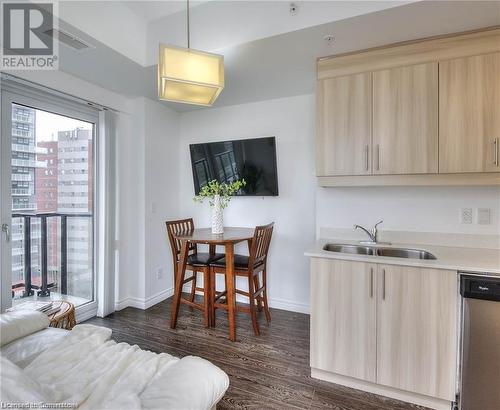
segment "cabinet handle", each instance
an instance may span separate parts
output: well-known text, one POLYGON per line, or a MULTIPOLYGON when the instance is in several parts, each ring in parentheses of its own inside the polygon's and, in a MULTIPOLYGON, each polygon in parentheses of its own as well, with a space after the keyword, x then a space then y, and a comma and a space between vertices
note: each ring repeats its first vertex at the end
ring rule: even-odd
POLYGON ((380 147, 378 143, 376 146, 376 170, 380 170, 380 147))
POLYGON ((384 268, 382 271, 382 300, 385 300, 386 294, 386 273, 384 268))
POLYGON ((367 172, 369 169, 369 146, 368 143, 365 147, 365 166, 367 172))
POLYGON ((495 138, 493 143, 494 149, 494 165, 497 166, 499 165, 499 138, 495 138))
POLYGON ((373 268, 370 268, 370 298, 373 298, 373 268))

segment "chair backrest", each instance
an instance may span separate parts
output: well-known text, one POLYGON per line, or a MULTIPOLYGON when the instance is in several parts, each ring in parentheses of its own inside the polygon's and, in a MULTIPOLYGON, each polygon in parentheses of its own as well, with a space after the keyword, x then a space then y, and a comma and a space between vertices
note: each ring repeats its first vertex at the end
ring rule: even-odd
POLYGON ((273 232, 274 222, 270 223, 271 224, 256 227, 255 230, 249 257, 249 267, 258 265, 267 261, 267 257, 272 235, 273 232))
MULTIPOLYGON (((178 220, 170 221, 166 221, 166 225, 168 237, 171 247, 174 264, 177 264, 181 250, 181 240, 176 239, 174 235, 179 234, 186 234, 194 231, 194 223, 192 217, 187 219, 178 220)), ((196 252, 196 245, 191 243, 189 250, 196 252)))

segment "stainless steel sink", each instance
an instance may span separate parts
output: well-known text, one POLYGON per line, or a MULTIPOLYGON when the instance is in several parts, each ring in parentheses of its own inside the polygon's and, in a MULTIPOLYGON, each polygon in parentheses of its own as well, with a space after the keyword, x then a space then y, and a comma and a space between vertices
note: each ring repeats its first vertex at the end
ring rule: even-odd
POLYGON ((351 254, 368 255, 372 256, 375 255, 375 248, 367 246, 352 245, 344 244, 326 244, 323 248, 324 250, 332 252, 344 253, 351 254))
POLYGON ((436 258, 433 254, 424 250, 401 248, 394 248, 376 247, 345 244, 338 244, 331 243, 324 245, 323 249, 327 251, 350 254, 373 256, 390 257, 414 259, 418 259, 435 260, 436 258))
POLYGON ((422 250, 411 249, 399 248, 377 248, 377 256, 393 257, 402 258, 417 259, 421 259, 434 260, 437 258, 429 252, 422 250))

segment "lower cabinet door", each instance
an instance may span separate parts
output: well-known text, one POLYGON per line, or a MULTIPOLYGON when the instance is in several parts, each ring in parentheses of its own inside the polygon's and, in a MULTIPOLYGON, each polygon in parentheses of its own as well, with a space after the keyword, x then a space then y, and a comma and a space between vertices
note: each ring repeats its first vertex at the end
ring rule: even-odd
POLYGON ((376 380, 376 265, 359 262, 312 258, 311 263, 311 367, 322 370, 373 382, 376 380))
POLYGON ((389 265, 378 265, 378 289, 379 303, 377 309, 378 314, 377 345, 377 383, 409 391, 452 401, 455 397, 457 334, 457 272, 452 271, 389 265))

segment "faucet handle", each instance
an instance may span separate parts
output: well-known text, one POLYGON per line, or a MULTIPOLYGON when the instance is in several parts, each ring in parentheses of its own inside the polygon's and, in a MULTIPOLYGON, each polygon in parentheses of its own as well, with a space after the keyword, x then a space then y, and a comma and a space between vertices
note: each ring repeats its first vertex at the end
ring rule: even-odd
POLYGON ((378 225, 379 225, 385 221, 381 220, 375 224, 374 227, 376 229, 378 225))

